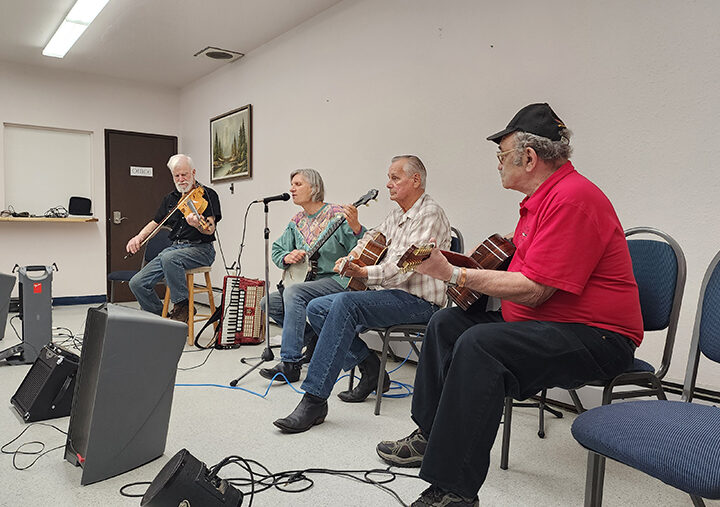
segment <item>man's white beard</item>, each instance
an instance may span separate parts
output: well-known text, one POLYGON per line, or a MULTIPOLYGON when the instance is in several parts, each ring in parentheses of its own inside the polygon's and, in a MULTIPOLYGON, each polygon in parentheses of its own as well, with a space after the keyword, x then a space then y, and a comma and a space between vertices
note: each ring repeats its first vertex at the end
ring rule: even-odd
POLYGON ((185 193, 191 189, 192 187, 192 182, 188 182, 183 184, 177 183, 175 183, 176 189, 181 193, 185 193))

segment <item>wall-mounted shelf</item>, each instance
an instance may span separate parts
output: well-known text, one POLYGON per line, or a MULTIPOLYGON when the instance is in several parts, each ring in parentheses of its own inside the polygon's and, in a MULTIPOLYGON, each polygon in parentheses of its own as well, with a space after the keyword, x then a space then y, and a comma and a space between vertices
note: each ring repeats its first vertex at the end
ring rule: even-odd
POLYGON ((31 222, 59 222, 66 223, 97 222, 99 218, 91 217, 69 217, 65 218, 49 217, 0 217, 0 222, 14 222, 18 223, 31 222))

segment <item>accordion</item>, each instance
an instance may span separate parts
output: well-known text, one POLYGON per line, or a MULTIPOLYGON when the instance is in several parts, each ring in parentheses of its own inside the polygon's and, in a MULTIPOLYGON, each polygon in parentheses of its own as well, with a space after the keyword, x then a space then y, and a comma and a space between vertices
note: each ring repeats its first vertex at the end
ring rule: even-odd
POLYGON ((224 277, 221 308, 221 312, 216 348, 222 349, 235 348, 245 344, 258 344, 264 340, 264 328, 263 317, 260 302, 265 293, 264 281, 229 275, 224 277))

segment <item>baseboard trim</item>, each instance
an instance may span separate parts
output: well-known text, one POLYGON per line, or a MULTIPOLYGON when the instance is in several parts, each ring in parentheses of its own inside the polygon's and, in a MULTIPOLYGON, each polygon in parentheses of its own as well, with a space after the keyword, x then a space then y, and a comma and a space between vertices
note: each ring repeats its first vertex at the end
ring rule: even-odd
POLYGON ((85 305, 86 304, 98 304, 105 303, 107 299, 106 295, 101 295, 79 296, 57 297, 53 298, 52 302, 53 306, 85 305))

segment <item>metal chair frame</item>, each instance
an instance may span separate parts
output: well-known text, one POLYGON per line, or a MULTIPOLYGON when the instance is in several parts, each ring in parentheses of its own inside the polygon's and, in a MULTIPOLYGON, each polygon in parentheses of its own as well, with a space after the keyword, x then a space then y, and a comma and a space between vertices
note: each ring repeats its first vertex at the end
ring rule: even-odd
POLYGON ((127 279, 111 279, 110 276, 116 273, 121 273, 124 271, 115 271, 108 274, 108 279, 111 283, 110 290, 110 302, 113 303, 115 294, 115 282, 128 283, 131 278, 143 268, 146 264, 152 260, 163 250, 172 244, 168 237, 170 228, 162 226, 151 239, 147 241, 143 250, 143 255, 140 270, 126 270, 127 274, 132 273, 127 279))
MULTIPOLYGON (((681 402, 692 403, 701 352, 701 336, 703 317, 703 308, 708 285, 720 262, 720 251, 714 257, 706 271, 701 285, 690 348, 684 381, 681 402)), ((585 496, 585 507, 600 507, 602 502, 604 483, 604 477, 606 457, 589 449, 586 477, 585 496)), ((688 492, 695 507, 701 507, 706 505, 701 497, 688 492)), ((687 424, 693 424, 689 420, 687 424)))
MULTIPOLYGON (((409 343, 418 358, 421 352, 415 343, 423 341, 426 328, 426 324, 398 324, 384 328, 370 328, 366 331, 377 332, 383 343, 381 355, 380 374, 378 380, 378 384, 376 392, 376 400, 374 414, 379 416, 382 399, 382 392, 384 376, 382 373, 386 368, 388 354, 397 357, 390 347, 390 342, 404 341, 409 343)), ((464 252, 464 238, 457 228, 451 226, 451 233, 456 241, 454 246, 451 244, 451 250, 457 252, 464 252)), ((355 368, 353 368, 349 375, 349 390, 353 390, 355 368)), ((448 306, 452 303, 448 297, 448 306)))

